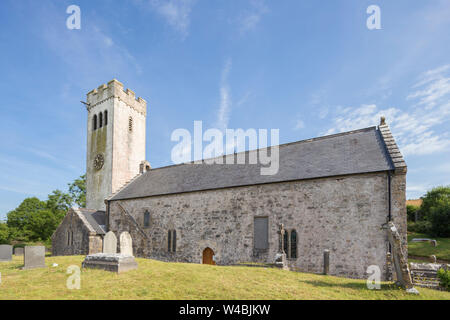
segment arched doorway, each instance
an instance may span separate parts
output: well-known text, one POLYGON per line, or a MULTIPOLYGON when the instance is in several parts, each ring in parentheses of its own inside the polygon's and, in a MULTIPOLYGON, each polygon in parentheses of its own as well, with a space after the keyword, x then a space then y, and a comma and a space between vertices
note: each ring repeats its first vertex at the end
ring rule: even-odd
POLYGON ((215 261, 213 260, 214 252, 211 248, 207 247, 203 252, 203 264, 206 264, 215 265, 215 261))

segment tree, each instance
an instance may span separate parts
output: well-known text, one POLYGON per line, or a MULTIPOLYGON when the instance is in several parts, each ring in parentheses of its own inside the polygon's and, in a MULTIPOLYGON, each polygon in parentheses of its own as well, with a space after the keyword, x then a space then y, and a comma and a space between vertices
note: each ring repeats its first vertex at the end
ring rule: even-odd
POLYGON ((423 201, 421 206, 420 211, 421 220, 426 220, 431 221, 431 216, 432 208, 437 207, 442 204, 442 201, 450 201, 450 186, 440 186, 436 187, 429 191, 427 193, 422 199, 423 201))
POLYGON ((78 206, 82 208, 86 207, 86 175, 82 175, 77 179, 73 182, 69 184, 69 195, 73 203, 77 204, 78 206))
POLYGON ((7 224, 3 222, 0 222, 0 244, 9 244, 9 230, 7 224))
POLYGON ((57 189, 52 192, 48 197, 47 204, 47 208, 49 209, 56 214, 62 213, 63 212, 67 212, 67 211, 71 206, 73 202, 72 197, 68 194, 61 191, 57 189))
POLYGON ((416 213, 417 215, 420 209, 420 206, 409 205, 408 204, 406 208, 407 210, 407 220, 410 221, 416 221, 416 213))
POLYGON ((450 200, 441 199, 437 205, 432 208, 430 216, 431 224, 431 230, 434 236, 443 237, 450 237, 450 200))

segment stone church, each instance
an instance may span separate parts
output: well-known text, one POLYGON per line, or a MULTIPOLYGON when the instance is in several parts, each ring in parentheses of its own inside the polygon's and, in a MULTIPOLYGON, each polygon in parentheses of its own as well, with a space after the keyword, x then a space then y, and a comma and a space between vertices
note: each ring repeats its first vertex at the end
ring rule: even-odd
POLYGON ((125 230, 132 235, 134 256, 169 261, 229 265, 252 262, 272 263, 277 253, 284 249, 290 270, 319 273, 323 271, 323 251, 330 250, 330 274, 355 278, 365 278, 368 265, 378 265, 385 280, 390 276, 388 256, 390 249, 386 231, 382 226, 392 220, 400 233, 406 253, 406 216, 405 195, 407 167, 392 135, 383 118, 378 126, 279 145, 279 171, 273 175, 260 175, 260 164, 199 164, 189 163, 152 169, 145 158, 147 102, 115 80, 87 93, 87 208, 71 208, 52 238, 54 255, 87 254, 101 252, 103 235, 108 231, 113 231, 117 237, 125 230), (282 224, 285 231, 282 237, 280 230, 282 224))

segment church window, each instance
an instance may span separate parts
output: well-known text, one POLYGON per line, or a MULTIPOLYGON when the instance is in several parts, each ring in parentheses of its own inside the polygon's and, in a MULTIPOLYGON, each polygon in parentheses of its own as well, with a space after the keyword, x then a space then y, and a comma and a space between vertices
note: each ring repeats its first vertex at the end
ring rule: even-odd
POLYGON ((255 217, 254 220, 254 248, 256 249, 260 249, 264 250, 268 249, 269 246, 268 241, 268 217, 255 217))
POLYGON ((150 225, 150 214, 147 210, 144 214, 144 227, 149 227, 150 225))
POLYGON ((283 244, 284 252, 286 253, 286 257, 290 259, 297 259, 297 240, 298 238, 297 233, 295 229, 291 229, 293 230, 285 230, 282 242, 283 244))
POLYGON ((297 257, 297 234, 296 230, 292 230, 290 236, 290 258, 292 259, 296 259, 297 257))
POLYGON ((173 238, 172 243, 172 252, 176 252, 176 230, 173 230, 172 234, 173 238))
POLYGON ((70 231, 71 230, 67 231, 67 246, 71 245, 70 244, 70 231))
POLYGON ((106 126, 108 122, 108 115, 107 117, 108 114, 106 109, 104 112, 104 126, 106 126))
POLYGON ((130 115, 129 120, 128 128, 129 132, 132 132, 133 128, 133 119, 130 115))
POLYGON ((72 230, 71 232, 71 246, 73 246, 74 245, 73 232, 72 230))
POLYGON ((97 115, 94 115, 93 120, 93 130, 96 130, 97 128, 97 115))
POLYGON ((176 230, 169 230, 168 233, 168 252, 176 252, 176 230))
POLYGON ((169 230, 168 233, 168 252, 171 252, 171 244, 172 234, 172 230, 169 230))
POLYGON ((283 238, 283 247, 284 251, 288 257, 289 253, 289 231, 287 230, 285 230, 283 238))
POLYGON ((101 111, 99 114, 99 127, 100 129, 103 125, 103 116, 101 111))

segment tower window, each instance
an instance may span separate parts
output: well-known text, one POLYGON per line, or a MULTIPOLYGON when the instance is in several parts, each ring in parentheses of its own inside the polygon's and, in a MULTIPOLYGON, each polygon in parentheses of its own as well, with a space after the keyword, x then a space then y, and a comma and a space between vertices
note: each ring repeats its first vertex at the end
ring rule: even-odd
POLYGON ((96 130, 97 128, 97 115, 94 115, 93 120, 93 130, 96 130))
POLYGON ((99 114, 99 127, 100 129, 103 125, 103 116, 101 111, 99 114))
POLYGON ((147 210, 144 214, 144 227, 149 227, 150 225, 150 214, 147 210))
POLYGON ((130 115, 129 119, 129 123, 128 128, 129 132, 132 132, 133 128, 133 119, 130 115))
POLYGON ((106 126, 108 122, 108 119, 107 114, 108 114, 106 109, 104 112, 104 126, 106 126))

